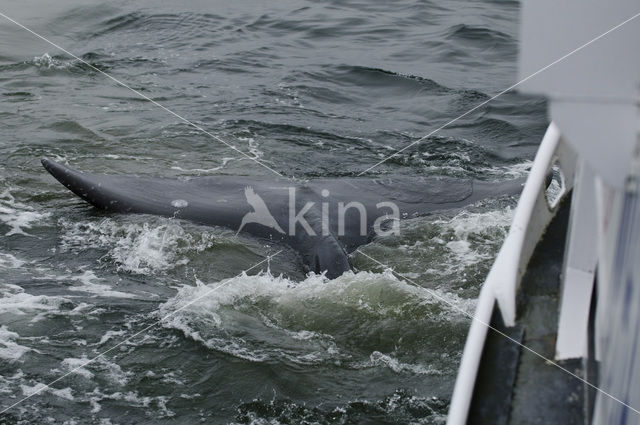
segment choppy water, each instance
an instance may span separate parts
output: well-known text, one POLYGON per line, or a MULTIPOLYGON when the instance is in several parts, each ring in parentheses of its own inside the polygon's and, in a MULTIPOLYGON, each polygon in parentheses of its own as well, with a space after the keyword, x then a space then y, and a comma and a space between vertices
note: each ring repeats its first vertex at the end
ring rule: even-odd
MULTIPOLYGON (((133 423, 443 423, 469 321, 458 310, 472 312, 480 284, 506 232, 516 199, 493 199, 468 208, 402 222, 402 236, 375 241, 363 250, 452 302, 454 309, 359 256, 351 258, 359 271, 332 281, 304 274, 295 254, 287 250, 263 268, 218 285, 280 248, 224 230, 156 217, 102 214, 77 199, 43 171, 38 158, 47 155, 83 170, 180 176, 238 174, 271 177, 267 171, 12 24, 0 18, 0 376, 0 410, 209 291, 214 293, 175 313, 169 319, 1 415, 0 423, 128 424, 133 423)), ((510 1, 402 1, 156 2, 148 0, 101 2, 72 1, 42 2, 0 0, 0 10, 284 174, 298 178, 353 175, 512 84, 516 76, 518 3, 510 1)), ((509 93, 372 171, 376 174, 441 175, 497 180, 525 173, 546 125, 544 101, 509 93)))

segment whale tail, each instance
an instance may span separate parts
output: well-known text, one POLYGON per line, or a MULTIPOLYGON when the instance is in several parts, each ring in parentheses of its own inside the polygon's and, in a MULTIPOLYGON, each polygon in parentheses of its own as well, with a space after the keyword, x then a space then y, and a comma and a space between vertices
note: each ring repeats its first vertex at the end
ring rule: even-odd
MULTIPOLYGON (((106 175, 80 172, 43 157, 42 165, 53 177, 78 196, 96 207, 113 212, 130 213, 143 213, 182 218, 200 223, 226 227, 240 231, 247 225, 254 223, 262 226, 251 226, 251 234, 273 240, 283 240, 286 236, 284 231, 269 209, 261 195, 273 202, 285 202, 289 199, 281 188, 271 183, 261 186, 255 191, 243 177, 231 176, 202 177, 195 179, 183 179, 125 175, 106 175)), ((295 245, 311 270, 319 273, 327 270, 326 277, 333 278, 350 269, 346 253, 334 236, 315 237, 301 233, 296 238, 295 245)))
POLYGON ((190 199, 184 182, 125 175, 106 175, 81 172, 46 158, 42 158, 41 162, 44 167, 53 177, 78 196, 95 207, 112 212, 121 212, 148 213, 172 216, 177 212, 190 208, 190 199))
POLYGON ((41 162, 45 169, 57 180, 74 193, 86 201, 95 206, 102 209, 116 211, 120 210, 118 206, 105 197, 101 189, 102 184, 96 176, 78 171, 60 164, 47 158, 43 157, 41 162))
POLYGON ((333 204, 347 203, 357 199, 382 217, 387 211, 374 211, 382 204, 392 204, 398 212, 411 217, 431 212, 463 207, 488 197, 520 193, 522 187, 520 179, 503 182, 464 180, 436 176, 398 177, 379 179, 365 179, 351 178, 316 180, 299 187, 315 208, 308 216, 313 232, 302 231, 285 233, 282 227, 291 229, 292 224, 290 214, 296 205, 289 205, 291 182, 258 180, 247 176, 211 176, 185 179, 127 175, 105 175, 79 172, 43 157, 42 164, 58 181, 87 202, 99 208, 113 212, 154 214, 190 220, 200 223, 248 231, 253 235, 271 240, 287 241, 296 247, 311 270, 319 272, 327 269, 327 277, 336 277, 349 269, 348 253, 370 240, 362 234, 361 221, 353 219, 346 220, 343 234, 339 230, 324 236, 322 212, 317 204, 325 190, 330 190, 333 204), (269 206, 278 214, 279 221, 272 215, 269 206))

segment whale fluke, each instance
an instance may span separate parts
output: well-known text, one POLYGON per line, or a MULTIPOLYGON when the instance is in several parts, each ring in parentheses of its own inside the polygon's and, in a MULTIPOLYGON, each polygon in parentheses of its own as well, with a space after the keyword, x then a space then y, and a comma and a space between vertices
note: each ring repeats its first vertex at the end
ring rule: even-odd
POLYGON ((267 180, 248 176, 209 176, 183 179, 128 175, 106 175, 81 172, 42 157, 42 163, 46 170, 71 191, 95 207, 112 212, 153 214, 190 220, 198 223, 225 227, 289 245, 299 252, 305 265, 315 273, 326 272, 327 277, 334 278, 351 269, 347 254, 371 240, 383 223, 441 210, 464 207, 486 197, 507 194, 519 194, 524 179, 513 180, 497 183, 429 176, 407 177, 317 179, 304 183, 295 183, 282 179, 267 180))

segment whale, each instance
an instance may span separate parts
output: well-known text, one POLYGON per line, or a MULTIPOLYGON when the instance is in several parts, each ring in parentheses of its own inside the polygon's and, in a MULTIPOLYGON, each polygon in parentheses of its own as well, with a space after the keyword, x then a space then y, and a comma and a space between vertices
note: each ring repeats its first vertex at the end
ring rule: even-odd
POLYGON ((351 269, 349 254, 378 237, 399 233, 398 221, 441 211, 464 208, 486 198, 520 194, 525 179, 514 179, 495 182, 439 176, 402 176, 321 178, 302 182, 251 176, 224 175, 176 178, 134 175, 97 174, 80 171, 46 158, 41 158, 42 165, 58 181, 75 194, 96 208, 115 213, 151 214, 187 220, 206 225, 226 227, 237 232, 288 245, 298 253, 306 269, 333 279, 351 269))

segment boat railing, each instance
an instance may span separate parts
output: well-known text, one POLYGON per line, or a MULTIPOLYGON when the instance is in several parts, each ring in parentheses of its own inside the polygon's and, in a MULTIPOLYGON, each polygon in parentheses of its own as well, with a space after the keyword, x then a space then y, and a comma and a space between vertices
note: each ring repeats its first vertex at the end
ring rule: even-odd
POLYGON ((509 327, 515 325, 516 317, 516 294, 525 271, 537 243, 555 214, 562 199, 568 195, 573 187, 577 158, 575 153, 563 139, 557 126, 551 122, 544 136, 518 202, 509 232, 481 289, 472 323, 467 338, 452 397, 448 418, 448 425, 462 425, 466 423, 478 369, 492 315, 496 304, 502 316, 504 324, 509 327), (548 179, 552 176, 551 185, 548 179))

